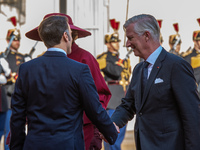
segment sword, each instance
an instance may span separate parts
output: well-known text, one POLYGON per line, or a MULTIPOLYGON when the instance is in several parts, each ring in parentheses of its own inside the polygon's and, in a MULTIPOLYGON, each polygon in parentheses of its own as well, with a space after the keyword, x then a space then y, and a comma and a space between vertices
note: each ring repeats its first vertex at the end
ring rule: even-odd
POLYGON ((35 52, 35 48, 38 42, 39 41, 37 41, 30 51, 28 55, 32 58, 33 53, 35 52))
POLYGON ((128 59, 130 54, 132 53, 134 49, 132 47, 132 49, 127 52, 129 53, 127 53, 125 58, 123 59, 126 60, 128 59))
POLYGON ((173 52, 174 51, 176 50, 176 46, 177 46, 181 39, 179 35, 178 38, 172 48, 173 52))
POLYGON ((7 48, 6 47, 6 51, 3 53, 3 57, 6 58, 10 51, 10 47, 16 35, 13 33, 13 35, 12 35, 7 48))

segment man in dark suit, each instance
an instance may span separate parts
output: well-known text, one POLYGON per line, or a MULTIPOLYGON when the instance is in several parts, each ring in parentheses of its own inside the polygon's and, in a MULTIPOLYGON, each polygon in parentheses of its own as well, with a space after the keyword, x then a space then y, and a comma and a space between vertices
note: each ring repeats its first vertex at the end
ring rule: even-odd
MULTIPOLYGON (((99 96, 99 100, 103 107, 106 109, 107 106, 111 96, 111 93, 100 71, 98 62, 96 60, 92 54, 86 50, 83 49, 76 44, 75 40, 79 38, 83 38, 87 36, 90 36, 91 34, 90 32, 79 27, 75 26, 70 16, 62 13, 51 13, 44 16, 44 18, 46 18, 50 16, 64 16, 68 18, 68 22, 70 27, 72 31, 72 42, 71 53, 66 56, 69 58, 75 60, 81 63, 87 64, 89 66, 91 74, 94 80, 97 91, 99 96)), ((84 113, 83 116, 83 122, 84 122, 83 126, 84 138, 85 146, 85 150, 89 150, 93 149, 97 150, 101 150, 102 146, 102 140, 100 137, 98 129, 92 123, 84 113)), ((39 36, 37 29, 35 29, 28 32, 27 31, 26 36, 31 39, 39 41, 42 41, 39 36)))
POLYGON ((127 40, 126 46, 133 48, 134 54, 144 59, 144 61, 136 65, 133 71, 131 83, 127 92, 126 96, 122 99, 122 103, 119 105, 111 118, 119 128, 123 126, 136 115, 136 120, 134 132, 135 132, 135 138, 137 150, 199 150, 200 148, 199 142, 200 136, 200 110, 199 112, 200 101, 198 97, 197 88, 192 68, 186 61, 179 57, 168 52, 160 46, 159 38, 160 34, 160 30, 156 20, 152 15, 141 14, 133 17, 127 20, 124 26, 126 32, 127 40), (143 67, 143 63, 148 65, 143 67))
POLYGON ((99 100, 98 94, 88 66, 75 61, 68 58, 66 55, 71 52, 71 42, 72 44, 71 30, 67 22, 67 18, 63 16, 52 16, 43 20, 38 28, 39 35, 48 49, 44 55, 21 65, 19 69, 19 73, 11 103, 12 110, 11 123, 11 135, 10 146, 12 150, 18 149, 29 150, 35 149, 62 150, 84 150, 83 123, 83 110, 89 118, 106 138, 106 140, 113 145, 117 137, 117 131, 99 100), (28 124, 28 133, 26 137, 25 133, 25 127, 26 119, 28 124))

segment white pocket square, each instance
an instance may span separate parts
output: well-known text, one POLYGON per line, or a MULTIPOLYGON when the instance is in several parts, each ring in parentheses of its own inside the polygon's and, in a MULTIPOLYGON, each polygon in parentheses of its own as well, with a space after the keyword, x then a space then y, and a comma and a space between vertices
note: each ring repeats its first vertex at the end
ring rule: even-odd
POLYGON ((164 82, 163 79, 159 78, 156 78, 154 84, 156 84, 164 82))

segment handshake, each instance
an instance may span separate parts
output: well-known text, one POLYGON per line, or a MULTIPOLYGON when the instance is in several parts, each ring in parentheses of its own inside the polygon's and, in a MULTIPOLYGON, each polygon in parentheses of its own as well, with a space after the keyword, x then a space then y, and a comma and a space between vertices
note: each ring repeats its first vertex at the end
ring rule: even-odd
MULTIPOLYGON (((108 143, 108 142, 105 138, 102 133, 98 133, 100 134, 100 138, 104 140, 104 141, 108 143)), ((120 133, 119 127, 113 122, 114 125, 118 133, 120 133)))

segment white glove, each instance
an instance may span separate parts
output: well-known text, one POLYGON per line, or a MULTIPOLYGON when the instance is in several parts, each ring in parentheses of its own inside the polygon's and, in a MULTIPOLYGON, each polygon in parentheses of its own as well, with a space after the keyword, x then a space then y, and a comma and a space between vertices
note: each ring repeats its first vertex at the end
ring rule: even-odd
POLYGON ((26 56, 24 59, 26 63, 27 62, 31 60, 31 57, 30 56, 26 56))
POLYGON ((6 77, 8 77, 10 75, 11 71, 10 67, 9 69, 9 65, 8 62, 4 59, 6 58, 0 58, 0 61, 1 65, 6 77))
POLYGON ((2 74, 0 74, 0 84, 6 84, 7 82, 7 81, 6 77, 2 74))

